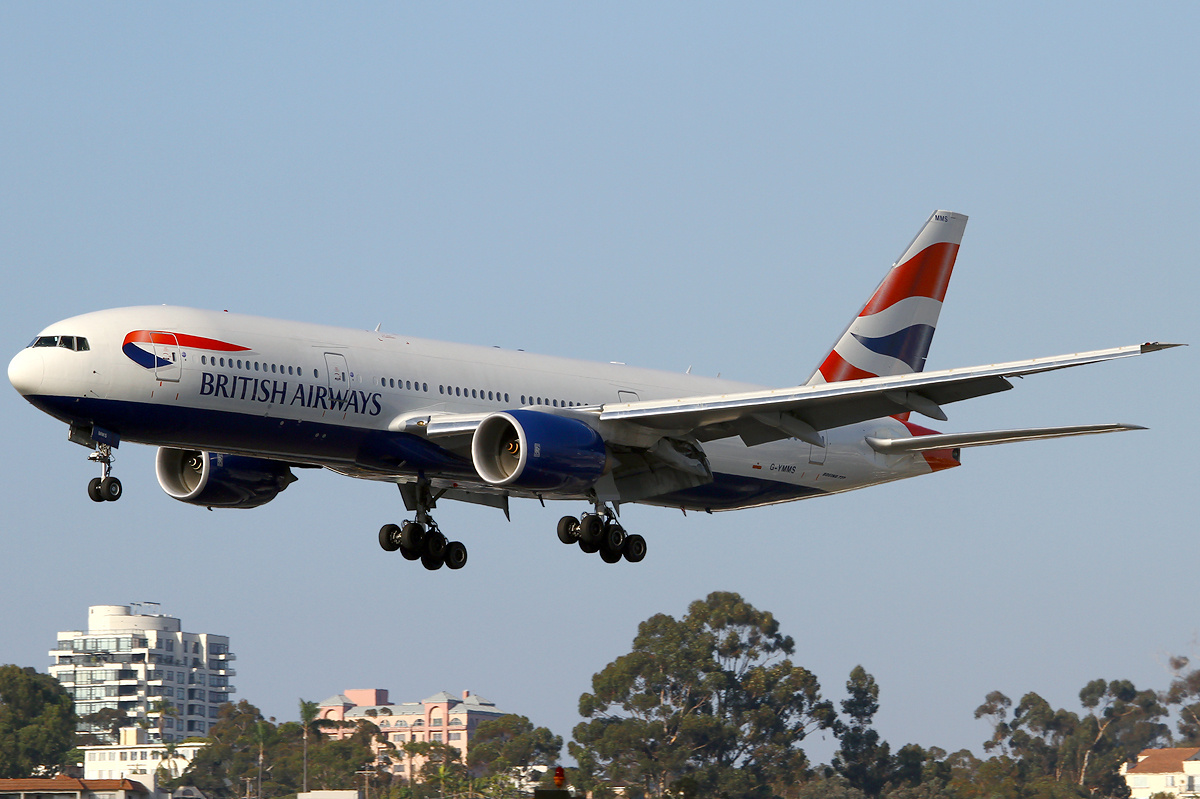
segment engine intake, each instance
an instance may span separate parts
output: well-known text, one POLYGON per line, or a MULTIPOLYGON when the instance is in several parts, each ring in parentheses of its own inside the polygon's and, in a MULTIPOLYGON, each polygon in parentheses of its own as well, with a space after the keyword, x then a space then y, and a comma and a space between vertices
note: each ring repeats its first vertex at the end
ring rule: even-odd
POLYGON ((472 438, 472 460, 478 474, 490 484, 530 490, 567 491, 591 487, 606 471, 608 456, 604 441, 596 430, 579 420, 536 411, 514 410, 490 415, 479 424, 472 438))
POLYGON ((291 483, 297 479, 286 464, 268 460, 227 454, 168 448, 159 448, 156 459, 156 474, 161 487, 169 496, 186 503, 209 507, 238 508, 254 508, 272 500, 291 483))

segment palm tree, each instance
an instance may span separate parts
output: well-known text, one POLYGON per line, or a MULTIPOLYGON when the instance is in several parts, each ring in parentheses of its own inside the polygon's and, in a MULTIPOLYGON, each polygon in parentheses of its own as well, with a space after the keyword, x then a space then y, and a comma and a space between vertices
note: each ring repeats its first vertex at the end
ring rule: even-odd
POLYGON ((308 753, 308 741, 310 728, 315 720, 318 712, 318 704, 314 702, 303 700, 302 697, 299 701, 300 718, 303 729, 303 791, 308 793, 307 775, 308 753))
POLYGON ((178 716, 178 711, 174 704, 164 699, 156 699, 149 704, 148 711, 149 714, 158 716, 158 723, 159 743, 164 742, 164 716, 168 715, 173 716, 178 716))

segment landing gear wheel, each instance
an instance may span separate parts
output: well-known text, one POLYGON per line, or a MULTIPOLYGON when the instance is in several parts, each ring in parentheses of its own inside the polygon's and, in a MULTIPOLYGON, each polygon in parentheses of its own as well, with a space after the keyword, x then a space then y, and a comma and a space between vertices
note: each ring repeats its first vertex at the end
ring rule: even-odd
POLYGON ((406 560, 413 561, 420 559, 423 554, 419 551, 411 550, 401 545, 399 548, 400 553, 406 560))
POLYGON ((104 501, 116 501, 122 496, 122 486, 119 479, 110 476, 103 478, 100 482, 99 490, 104 501))
POLYGON ((391 552, 395 551, 401 547, 400 536, 400 528, 394 524, 386 524, 380 528, 379 535, 379 545, 386 551, 391 552))
POLYGON ((440 569, 444 564, 443 558, 431 556, 427 553, 420 556, 422 564, 426 569, 432 571, 440 569))
POLYGON ((425 530, 421 525, 414 522, 406 522, 401 530, 400 545, 406 549, 419 553, 423 550, 423 546, 425 542, 425 530))
POLYGON ((621 551, 615 551, 605 548, 601 548, 599 552, 601 559, 606 563, 612 564, 620 561, 622 556, 621 551))
POLYGON ((645 557, 647 550, 646 540, 641 535, 633 534, 626 537, 625 541, 622 548, 625 559, 632 563, 640 562, 645 557))
POLYGON ((620 555, 626 536, 624 529, 614 521, 610 521, 605 525, 600 541, 602 551, 608 551, 620 555))
POLYGON ((557 529, 557 534, 560 541, 565 544, 574 544, 579 538, 580 522, 575 517, 565 516, 559 521, 557 529))
POLYGON ((594 542, 590 543, 580 538, 578 544, 581 550, 586 553, 591 554, 596 552, 600 549, 599 544, 594 542))
POLYGON ((589 514, 584 516, 579 526, 579 541, 591 544, 598 544, 604 531, 604 519, 598 515, 593 514, 589 514))
POLYGON ((440 561, 444 558, 448 543, 446 537, 435 529, 427 532, 424 548, 425 554, 440 561))
POLYGON ((466 564, 468 556, 466 547, 460 542, 455 541, 449 543, 446 547, 444 556, 444 560, 447 567, 453 570, 461 569, 466 564))
POLYGON ((106 500, 101 492, 101 487, 102 479, 97 477, 98 478, 93 478, 89 481, 87 489, 90 499, 95 502, 102 502, 106 500))

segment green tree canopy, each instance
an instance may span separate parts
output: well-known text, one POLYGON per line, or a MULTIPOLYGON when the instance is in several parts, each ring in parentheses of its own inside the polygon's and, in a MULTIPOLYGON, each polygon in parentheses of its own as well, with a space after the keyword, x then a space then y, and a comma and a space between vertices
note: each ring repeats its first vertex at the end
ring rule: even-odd
MULTIPOLYGON (((256 707, 243 700, 235 704, 224 704, 220 710, 220 716, 207 738, 208 745, 201 749, 183 774, 168 783, 168 788, 188 783, 219 799, 231 799, 245 794, 245 780, 249 779, 252 794, 261 782, 261 795, 267 797, 295 794, 302 788, 305 776, 304 724, 292 722, 277 725, 263 717, 256 707)), ((375 761, 370 745, 374 734, 378 732, 374 725, 362 724, 349 738, 330 741, 319 735, 309 742, 307 753, 307 776, 311 787, 318 789, 352 789, 362 782, 354 773, 375 761)))
POLYGON ((13 665, 0 666, 0 778, 18 778, 54 772, 62 765, 64 756, 73 748, 77 721, 72 698, 57 680, 30 667, 23 668, 13 665))
POLYGON ((527 717, 514 714, 507 714, 497 718, 483 722, 476 729, 471 741, 468 764, 472 770, 489 776, 508 773, 535 765, 551 766, 556 764, 561 754, 563 739, 544 727, 535 727, 527 717))
POLYGON ((873 718, 879 707, 879 688, 873 677, 859 665, 852 670, 846 686, 849 697, 841 702, 841 707, 848 720, 837 724, 841 745, 832 762, 833 769, 844 777, 850 786, 857 788, 868 796, 878 796, 884 787, 893 777, 894 766, 889 746, 871 726, 873 718))
POLYGON ((631 653, 621 656, 592 678, 593 691, 580 696, 580 713, 587 721, 576 726, 571 752, 580 764, 581 780, 604 779, 614 784, 640 786, 653 796, 670 794, 751 797, 776 795, 779 787, 797 781, 806 773, 808 762, 799 745, 812 730, 832 727, 836 717, 831 703, 821 698, 817 677, 786 658, 794 652, 794 640, 781 634, 772 613, 756 610, 736 593, 716 592, 692 604, 682 621, 661 613, 640 624, 631 653))
MULTIPOLYGON (((1099 678, 1088 683, 1079 693, 1083 713, 1053 707, 1036 693, 1028 692, 1014 708, 1010 699, 1000 692, 992 692, 975 712, 976 718, 990 718, 994 733, 983 749, 999 754, 994 763, 984 764, 980 771, 991 773, 989 778, 1017 786, 1034 786, 1048 782, 1061 786, 1070 786, 1081 795, 1097 792, 1106 795, 1122 795, 1126 788, 1117 770, 1121 763, 1134 759, 1140 751, 1168 741, 1168 727, 1160 721, 1168 713, 1153 690, 1137 690, 1129 680, 1106 681, 1099 678)), ((1047 787, 1038 790, 1048 796, 1047 787)), ((1073 795, 1061 792, 1053 795, 1073 795)))

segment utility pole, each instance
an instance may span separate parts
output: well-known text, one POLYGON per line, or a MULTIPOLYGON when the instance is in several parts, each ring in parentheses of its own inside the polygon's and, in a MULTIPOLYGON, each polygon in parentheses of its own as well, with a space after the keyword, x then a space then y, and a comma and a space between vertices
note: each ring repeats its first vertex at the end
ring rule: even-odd
POLYGON ((374 771, 369 769, 362 769, 354 773, 363 775, 364 793, 364 799, 370 799, 369 794, 369 775, 374 774, 374 771))

